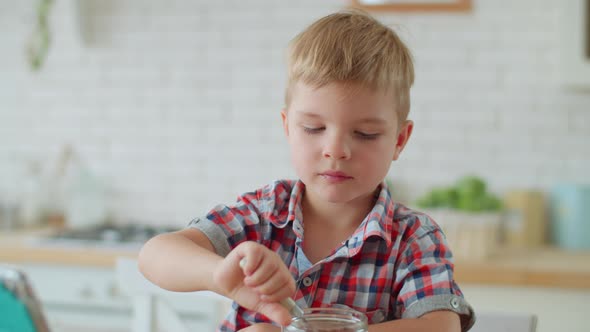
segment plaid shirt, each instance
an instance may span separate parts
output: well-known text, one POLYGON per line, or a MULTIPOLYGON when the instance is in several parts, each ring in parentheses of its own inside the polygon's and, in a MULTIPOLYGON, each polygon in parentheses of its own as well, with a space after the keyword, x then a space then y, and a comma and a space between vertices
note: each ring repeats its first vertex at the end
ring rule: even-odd
MULTIPOLYGON (((301 206, 305 185, 299 181, 281 180, 255 191, 240 196, 234 206, 219 205, 202 218, 196 218, 187 226, 199 229, 207 235, 219 255, 226 256, 234 247, 245 241, 254 241, 262 244, 274 251, 282 258, 296 281, 297 289, 294 299, 302 308, 311 307, 345 306, 366 313, 370 324, 402 318, 415 318, 434 310, 451 310, 460 314, 463 332, 475 322, 473 312, 453 278, 452 256, 441 230, 431 218, 392 201, 387 185, 382 184, 374 207, 353 234, 327 257, 314 264, 307 259, 302 248, 304 223, 301 206)), ((221 325, 218 331, 237 331, 256 322, 270 322, 265 316, 241 307, 234 302, 231 311, 221 325)))

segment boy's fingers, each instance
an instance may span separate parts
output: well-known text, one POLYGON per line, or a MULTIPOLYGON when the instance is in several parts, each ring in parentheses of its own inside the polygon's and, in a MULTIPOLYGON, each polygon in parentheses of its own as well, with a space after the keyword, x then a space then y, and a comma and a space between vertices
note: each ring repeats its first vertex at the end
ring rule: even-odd
POLYGON ((271 279, 266 282, 255 288, 257 292, 268 297, 272 297, 273 299, 277 296, 281 295, 282 297, 275 299, 279 300, 285 297, 289 297, 293 294, 290 294, 289 282, 290 280, 286 278, 277 277, 271 279))
POLYGON ((264 301, 269 302, 275 302, 283 300, 287 298, 291 298, 293 296, 293 292, 291 292, 287 286, 287 284, 286 284, 280 288, 275 292, 271 293, 268 295, 261 295, 261 299, 264 301))
POLYGON ((220 289, 227 293, 227 297, 236 290, 243 282, 243 276, 241 268, 238 266, 240 258, 238 255, 232 255, 230 254, 222 261, 218 268, 214 271, 214 275, 213 277, 217 285, 219 285, 220 289))
POLYGON ((288 311, 283 306, 276 302, 260 302, 258 306, 254 310, 264 315, 273 321, 283 326, 286 326, 290 324, 292 317, 288 311))
POLYGON ((287 309, 278 302, 266 302, 261 300, 259 295, 255 293, 253 289, 245 287, 238 289, 234 294, 232 298, 239 304, 244 307, 262 314, 275 322, 285 326, 289 324, 291 319, 291 316, 287 309))
POLYGON ((249 274, 245 281, 249 286, 255 287, 264 283, 275 276, 279 268, 277 264, 273 261, 269 262, 262 262, 254 272, 250 276, 249 274))
POLYGON ((235 251, 239 258, 239 264, 242 270, 246 276, 251 274, 258 269, 264 255, 261 250, 257 245, 250 243, 245 243, 238 246, 235 251))

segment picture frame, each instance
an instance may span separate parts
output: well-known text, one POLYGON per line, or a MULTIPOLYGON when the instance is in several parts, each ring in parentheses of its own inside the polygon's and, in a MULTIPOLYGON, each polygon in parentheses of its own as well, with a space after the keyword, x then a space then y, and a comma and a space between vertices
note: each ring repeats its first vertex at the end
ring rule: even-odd
POLYGON ((470 12, 472 9, 472 0, 351 0, 351 5, 352 7, 374 12, 465 12, 470 12))
POLYGON ((569 0, 562 3, 560 43, 561 79, 562 84, 567 88, 581 90, 590 91, 590 0, 569 0))

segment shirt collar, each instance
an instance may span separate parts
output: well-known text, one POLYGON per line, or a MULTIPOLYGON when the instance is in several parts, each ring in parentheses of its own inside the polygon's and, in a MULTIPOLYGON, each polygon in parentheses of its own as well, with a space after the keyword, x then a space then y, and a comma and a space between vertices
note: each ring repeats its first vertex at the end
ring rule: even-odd
POLYGON ((301 225, 302 215, 302 210, 301 203, 304 191, 305 191, 305 184, 300 180, 295 181, 286 181, 292 186, 290 189, 290 194, 288 200, 288 211, 287 218, 283 220, 277 219, 272 219, 271 222, 274 226, 280 228, 284 228, 289 222, 293 222, 293 228, 295 232, 298 237, 302 238, 303 234, 303 230, 301 225))
POLYGON ((305 185, 300 179, 294 183, 293 188, 291 192, 288 210, 288 215, 287 222, 293 222, 293 229, 296 235, 299 239, 303 239, 303 229, 301 221, 303 220, 302 209, 302 200, 305 189, 305 185))
MULTIPOLYGON (((382 181, 376 194, 377 198, 372 209, 349 239, 347 243, 351 256, 357 253, 361 248, 363 243, 371 236, 378 236, 385 240, 389 247, 391 244, 391 235, 393 227, 394 204, 389 190, 385 182, 382 181)), ((303 229, 301 224, 302 216, 302 208, 301 206, 303 194, 305 190, 305 185, 300 179, 293 184, 289 200, 288 211, 288 215, 286 221, 276 223, 275 226, 280 227, 285 227, 287 223, 293 221, 293 229, 295 233, 299 238, 303 238, 303 229)))
POLYGON ((375 204, 363 221, 352 235, 348 241, 348 247, 350 251, 350 256, 352 256, 359 252, 364 242, 371 236, 378 236, 385 240, 388 246, 390 246, 392 241, 391 235, 393 227, 394 204, 389 190, 385 182, 382 182, 378 190, 375 204))

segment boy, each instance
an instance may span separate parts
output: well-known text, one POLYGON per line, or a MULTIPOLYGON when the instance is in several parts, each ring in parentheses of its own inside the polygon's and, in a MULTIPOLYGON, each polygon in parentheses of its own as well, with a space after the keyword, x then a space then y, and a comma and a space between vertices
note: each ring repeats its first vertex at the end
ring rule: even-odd
POLYGON ((456 332, 469 330, 474 320, 474 315, 453 279, 452 256, 439 227, 428 217, 392 201, 388 188, 383 181, 393 160, 397 160, 412 132, 413 124, 407 117, 410 105, 409 91, 414 79, 413 63, 410 52, 394 32, 365 13, 343 11, 317 20, 291 42, 285 107, 281 113, 284 131, 290 146, 292 161, 300 181, 281 180, 240 197, 235 205, 216 207, 205 216, 192 221, 187 229, 153 238, 141 250, 139 260, 141 272, 155 284, 173 291, 211 290, 235 300, 231 311, 220 327, 220 331, 281 331, 279 325, 289 325, 291 315, 279 304, 280 300, 291 297, 302 307, 346 306, 365 313, 369 320, 369 331, 421 331, 456 332), (244 258, 246 263, 242 270, 239 262, 244 258))

